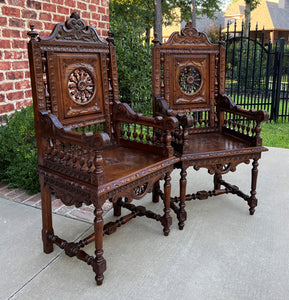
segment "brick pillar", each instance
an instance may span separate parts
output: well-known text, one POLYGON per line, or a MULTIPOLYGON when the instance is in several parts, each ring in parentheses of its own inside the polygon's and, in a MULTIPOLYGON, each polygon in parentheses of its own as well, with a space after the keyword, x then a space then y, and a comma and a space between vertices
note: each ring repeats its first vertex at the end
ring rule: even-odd
POLYGON ((0 0, 0 123, 4 114, 11 113, 16 109, 29 105, 32 101, 31 94, 29 68, 28 64, 27 45, 28 40, 27 35, 31 21, 35 24, 35 30, 39 32, 40 36, 47 37, 50 33, 56 23, 63 22, 68 19, 72 12, 77 11, 86 24, 94 27, 102 38, 106 38, 109 25, 109 0, 88 0, 84 1, 76 0, 50 0, 49 2, 44 0, 0 0))

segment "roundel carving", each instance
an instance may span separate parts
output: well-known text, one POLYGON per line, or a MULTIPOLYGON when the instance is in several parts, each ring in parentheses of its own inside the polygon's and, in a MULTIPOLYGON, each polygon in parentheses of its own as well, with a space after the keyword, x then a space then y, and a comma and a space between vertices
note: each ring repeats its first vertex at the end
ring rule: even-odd
POLYGON ((95 85, 93 79, 93 78, 88 70, 82 68, 78 68, 74 70, 73 70, 69 76, 68 89, 71 98, 76 104, 83 105, 88 104, 93 98, 93 96, 95 92, 95 85))
POLYGON ((179 77, 179 85, 181 90, 186 94, 191 95, 198 91, 201 85, 201 82, 202 80, 200 72, 195 67, 189 66, 191 67, 185 67, 185 68, 181 70, 179 77))

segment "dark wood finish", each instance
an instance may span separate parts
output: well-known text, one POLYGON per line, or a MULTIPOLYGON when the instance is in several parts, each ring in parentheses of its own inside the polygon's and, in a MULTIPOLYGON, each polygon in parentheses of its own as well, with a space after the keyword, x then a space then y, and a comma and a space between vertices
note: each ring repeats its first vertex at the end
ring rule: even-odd
POLYGON ((111 35, 106 41, 102 41, 92 26, 86 26, 77 13, 73 13, 65 23, 57 24, 48 38, 40 38, 32 25, 29 33, 30 39, 28 46, 38 152, 38 168, 41 186, 43 227, 42 233, 44 252, 49 254, 53 249, 53 244, 59 245, 69 257, 75 256, 92 266, 97 284, 102 284, 106 263, 103 254, 103 235, 115 232, 116 228, 137 216, 146 216, 162 223, 165 236, 169 234, 171 222, 170 211, 170 173, 179 158, 174 157, 171 132, 179 125, 176 117, 146 117, 136 113, 126 104, 120 103, 118 93, 118 82, 115 49, 111 35), (70 243, 53 234, 51 200, 51 192, 56 194, 65 205, 94 205, 94 234, 77 243, 70 243), (165 179, 164 190, 164 215, 158 215, 130 203, 134 199, 141 199, 153 190, 155 182, 165 179), (130 209, 132 213, 104 226, 102 206, 107 198, 113 203, 116 217, 121 215, 121 207, 130 209), (89 255, 80 248, 95 241, 95 256, 89 255))
MULTIPOLYGON (((158 40, 154 38, 153 57, 153 85, 154 115, 163 117, 174 116, 178 118, 180 126, 172 133, 172 143, 176 154, 182 161, 174 166, 181 169, 180 190, 180 197, 171 198, 171 207, 177 214, 179 221, 179 228, 183 229, 186 218, 185 201, 196 199, 202 200, 212 196, 220 195, 226 193, 233 193, 246 200, 250 208, 250 214, 254 214, 257 205, 256 190, 258 160, 261 156, 261 152, 268 150, 262 146, 260 122, 268 120, 268 112, 261 110, 246 110, 235 104, 231 98, 225 95, 225 49, 221 41, 217 44, 210 43, 204 33, 199 33, 193 26, 190 22, 179 32, 174 32, 166 43, 161 44, 158 40), (196 171, 202 168, 207 168, 210 174, 214 175, 214 189, 208 192, 204 191, 186 195, 186 169, 192 165, 196 171), (222 175, 230 171, 235 171, 238 164, 247 163, 253 158, 252 179, 250 197, 241 191, 237 187, 229 184, 222 179, 222 175), (179 208, 175 205, 179 201, 179 208), (221 189, 222 185, 226 189, 221 189)), ((156 188, 156 193, 163 197, 162 192, 156 188)), ((154 195, 155 200, 158 195, 154 195)))

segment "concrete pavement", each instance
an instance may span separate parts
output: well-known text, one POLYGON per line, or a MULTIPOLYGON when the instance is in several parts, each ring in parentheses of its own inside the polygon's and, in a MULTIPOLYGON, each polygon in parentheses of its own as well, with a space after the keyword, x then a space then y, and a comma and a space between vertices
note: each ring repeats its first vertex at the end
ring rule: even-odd
MULTIPOLYGON (((94 274, 89 266, 75 258, 69 258, 56 245, 54 252, 48 255, 42 252, 41 231, 41 211, 38 207, 12 201, 9 197, 0 196, 0 267, 0 299, 157 299, 181 299, 214 300, 218 299, 275 300, 289 299, 289 149, 270 148, 260 160, 257 193, 259 204, 253 217, 249 215, 247 204, 241 198, 230 194, 211 198, 205 201, 192 201, 187 203, 188 219, 182 232, 177 229, 177 221, 173 214, 173 223, 169 237, 163 237, 160 223, 144 218, 136 218, 121 228, 113 235, 104 237, 104 256, 108 262, 103 285, 99 287, 95 285, 94 274)), ((55 213, 53 217, 55 233, 69 240, 89 234, 93 229, 91 222, 55 213)), ((188 174, 188 192, 212 189, 212 177, 204 170, 197 171, 191 170, 188 174)), ((245 193, 249 193, 250 187, 251 165, 238 165, 236 172, 223 176, 227 181, 240 187, 245 193)), ((162 205, 151 203, 151 195, 147 195, 144 200, 138 202, 161 213, 162 205)), ((179 170, 175 170, 172 177, 173 195, 178 195, 179 170)), ((104 216, 105 222, 113 219, 111 210, 104 216)), ((93 245, 89 245, 86 249, 88 253, 93 253, 93 245)))

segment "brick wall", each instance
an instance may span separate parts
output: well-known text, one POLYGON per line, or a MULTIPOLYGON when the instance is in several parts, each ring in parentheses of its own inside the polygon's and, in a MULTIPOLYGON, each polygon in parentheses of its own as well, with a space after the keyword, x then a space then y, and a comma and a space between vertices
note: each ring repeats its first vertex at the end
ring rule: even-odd
POLYGON ((35 25, 35 30, 42 36, 48 36, 56 23, 63 22, 75 11, 79 12, 81 18, 88 25, 95 27, 99 35, 103 38, 107 37, 107 32, 109 25, 109 0, 40 0, 36 1, 32 0, 0 0, 0 124, 4 114, 12 113, 15 109, 19 109, 23 106, 29 105, 32 101, 31 94, 27 48, 29 25, 32 21, 35 25))

